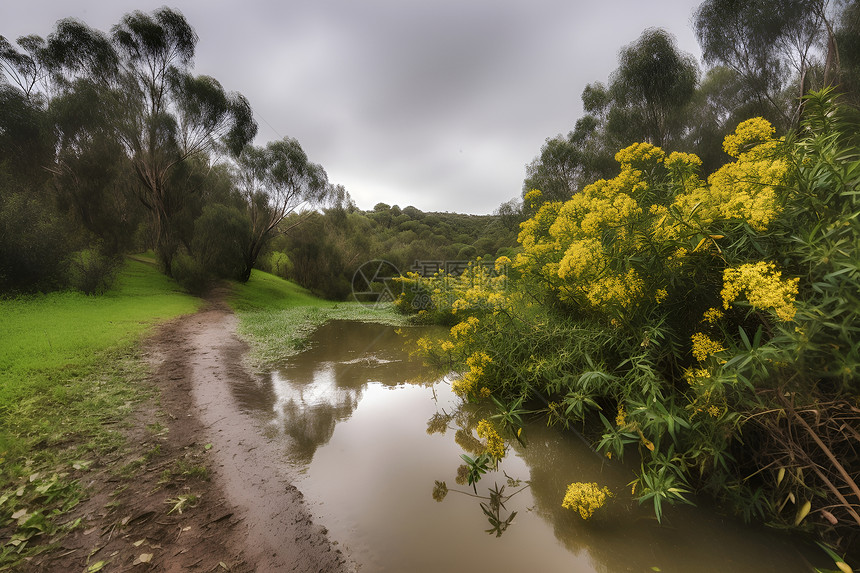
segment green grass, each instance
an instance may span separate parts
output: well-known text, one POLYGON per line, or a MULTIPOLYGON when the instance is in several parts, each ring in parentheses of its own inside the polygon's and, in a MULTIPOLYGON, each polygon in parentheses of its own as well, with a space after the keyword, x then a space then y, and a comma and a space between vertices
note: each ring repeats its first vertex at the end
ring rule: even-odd
POLYGON ((230 303, 239 318, 238 334, 250 345, 249 363, 256 368, 262 368, 275 363, 301 350, 308 334, 324 322, 334 319, 369 321, 400 325, 405 323, 405 318, 396 311, 392 304, 381 309, 352 302, 333 302, 317 298, 308 291, 288 281, 264 272, 254 270, 248 283, 235 285, 230 303))
POLYGON ((62 292, 0 301, 0 396, 0 410, 11 403, 56 384, 58 377, 72 378, 84 375, 102 362, 100 354, 130 348, 153 324, 179 315, 195 312, 199 305, 199 299, 181 293, 176 285, 152 266, 138 260, 128 260, 113 289, 101 296, 89 296, 76 292, 62 292))
POLYGON ((138 403, 153 391, 145 382, 149 371, 138 353, 137 343, 156 323, 198 310, 201 300, 182 293, 174 283, 158 272, 145 256, 127 260, 111 291, 96 297, 74 292, 62 292, 0 300, 0 497, 0 529, 11 530, 12 537, 0 540, 0 571, 14 566, 20 559, 45 549, 47 545, 29 545, 33 539, 59 535, 78 524, 61 525, 62 517, 83 495, 79 476, 106 454, 123 446, 125 440, 120 427, 138 403))
POLYGON ((266 310, 271 311, 291 309, 300 306, 314 307, 329 306, 333 303, 316 297, 307 290, 294 283, 273 275, 254 269, 248 283, 235 283, 230 300, 231 307, 238 312, 249 312, 266 310))

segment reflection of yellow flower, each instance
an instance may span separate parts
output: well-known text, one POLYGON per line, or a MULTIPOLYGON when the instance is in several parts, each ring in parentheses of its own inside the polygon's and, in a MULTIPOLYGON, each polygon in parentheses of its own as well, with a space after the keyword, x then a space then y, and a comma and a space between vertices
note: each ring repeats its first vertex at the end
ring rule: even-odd
POLYGON ((489 421, 482 419, 477 426, 477 432, 478 436, 487 440, 486 447, 486 452, 496 460, 500 460, 504 457, 505 451, 504 441, 489 421))
POLYGON ((578 511, 582 519, 587 519, 593 515, 596 510, 603 506, 608 498, 614 496, 607 487, 600 488, 597 483, 593 483, 574 482, 569 485, 566 492, 562 503, 562 507, 578 511))

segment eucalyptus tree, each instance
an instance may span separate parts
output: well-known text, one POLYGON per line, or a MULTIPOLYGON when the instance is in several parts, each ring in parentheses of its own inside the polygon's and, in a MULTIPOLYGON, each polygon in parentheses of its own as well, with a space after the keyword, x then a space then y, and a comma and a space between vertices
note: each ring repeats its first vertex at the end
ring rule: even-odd
POLYGON ((268 143, 265 147, 246 146, 237 160, 237 176, 241 192, 247 204, 251 227, 250 238, 245 249, 244 268, 239 280, 247 281, 258 257, 263 248, 276 232, 285 232, 304 221, 304 217, 297 217, 287 229, 278 228, 282 221, 300 208, 319 206, 338 195, 342 196, 346 193, 341 186, 334 187, 329 184, 326 172, 320 165, 311 162, 297 140, 287 137, 280 140, 268 143))
POLYGON ((840 89, 847 94, 855 105, 860 105, 860 0, 845 1, 834 25, 834 36, 838 50, 839 79, 840 89))
POLYGON ((698 79, 699 70, 695 60, 692 56, 677 49, 674 38, 662 29, 652 28, 644 31, 637 41, 623 48, 619 55, 619 66, 611 75, 608 91, 607 132, 622 145, 643 140, 660 147, 669 147, 678 143, 686 127, 684 113, 685 108, 694 96, 698 79))
POLYGON ((226 92, 218 81, 209 76, 194 76, 191 72, 198 37, 182 14, 164 6, 150 14, 137 11, 126 15, 111 31, 113 43, 120 57, 120 75, 121 97, 117 105, 119 133, 139 184, 139 199, 152 214, 159 259, 166 272, 170 273, 170 263, 179 245, 171 227, 172 217, 183 208, 186 196, 170 186, 171 173, 189 157, 224 151, 236 155, 257 133, 249 102, 240 94, 226 92))
MULTIPOLYGON (((533 189, 541 190, 540 203, 548 201, 565 201, 589 183, 601 177, 608 177, 616 165, 598 130, 599 121, 594 115, 587 115, 577 121, 574 130, 565 135, 560 135, 546 140, 539 156, 526 166, 527 176, 523 184, 523 196, 533 189)), ((592 85, 585 89, 590 90, 592 85)))
POLYGON ((739 74, 743 81, 745 99, 756 104, 756 113, 762 115, 786 128, 796 124, 799 117, 799 98, 809 86, 808 72, 816 63, 816 53, 823 44, 827 46, 830 27, 826 17, 828 0, 710 0, 705 0, 694 14, 694 26, 706 63, 727 66, 739 74))
POLYGON ((611 74, 609 85, 598 82, 587 85, 582 94, 583 107, 586 113, 567 136, 558 136, 546 141, 539 156, 528 166, 523 188, 523 196, 533 188, 542 191, 541 201, 564 200, 598 178, 610 177, 617 168, 614 158, 615 151, 632 143, 644 141, 660 146, 678 146, 689 129, 684 112, 695 94, 698 77, 698 67, 693 57, 678 50, 672 36, 660 29, 646 29, 638 40, 620 50, 618 68, 611 74))
POLYGON ((45 40, 37 35, 28 35, 17 39, 16 44, 21 47, 21 51, 15 48, 4 36, 0 36, 0 76, 8 83, 18 88, 28 102, 37 103, 44 105, 46 99, 44 95, 46 88, 49 74, 45 61, 45 40))

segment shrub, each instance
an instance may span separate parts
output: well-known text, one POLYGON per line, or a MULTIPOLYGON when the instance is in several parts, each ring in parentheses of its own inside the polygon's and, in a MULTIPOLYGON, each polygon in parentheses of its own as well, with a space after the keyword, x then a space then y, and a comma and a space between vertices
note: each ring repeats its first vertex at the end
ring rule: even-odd
POLYGON ((122 258, 117 256, 109 256, 101 253, 94 249, 88 249, 76 252, 71 258, 69 268, 69 282, 71 286, 89 295, 101 294, 110 288, 122 263, 122 258))

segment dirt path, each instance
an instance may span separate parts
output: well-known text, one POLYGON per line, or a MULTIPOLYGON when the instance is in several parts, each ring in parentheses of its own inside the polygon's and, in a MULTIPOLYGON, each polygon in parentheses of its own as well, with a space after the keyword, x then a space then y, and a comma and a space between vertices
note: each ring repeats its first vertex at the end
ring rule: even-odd
POLYGON ((100 571, 181 571, 338 572, 346 570, 344 556, 332 547, 323 528, 314 524, 297 489, 292 485, 278 445, 268 442, 257 429, 256 421, 238 408, 233 396, 234 388, 258 382, 241 366, 245 346, 235 335, 236 317, 222 304, 215 301, 198 313, 163 325, 147 346, 159 398, 139 409, 129 428, 131 451, 125 451, 121 459, 101 460, 88 476, 91 496, 70 514, 72 520, 79 516, 84 524, 62 540, 60 549, 30 562, 30 571, 85 571, 103 564, 100 571))

